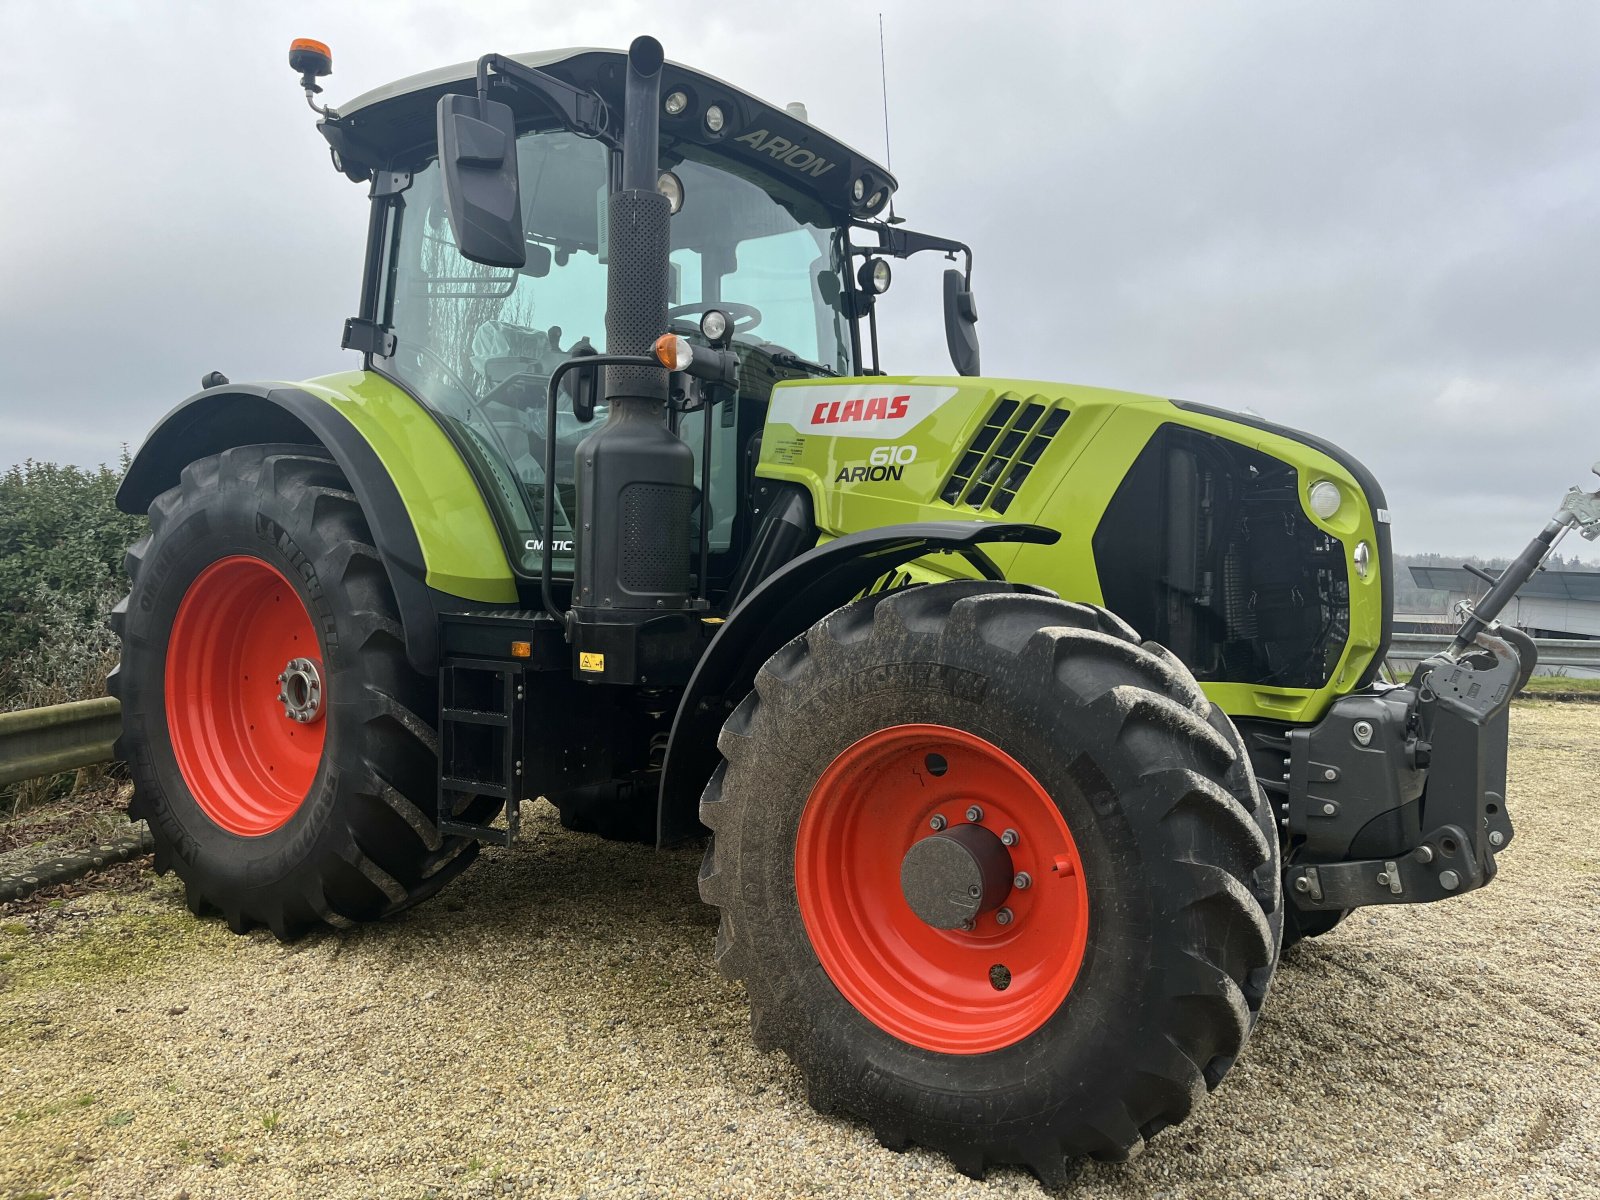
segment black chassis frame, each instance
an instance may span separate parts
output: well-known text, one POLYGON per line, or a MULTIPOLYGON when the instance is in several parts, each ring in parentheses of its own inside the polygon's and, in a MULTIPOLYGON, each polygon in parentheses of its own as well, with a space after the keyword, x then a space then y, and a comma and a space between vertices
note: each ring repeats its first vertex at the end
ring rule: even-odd
MULTIPOLYGON (((716 736, 729 710, 750 690, 758 667, 787 641, 907 562, 943 552, 962 556, 986 579, 1004 578, 982 546, 998 542, 1055 543, 1058 532, 1028 524, 973 521, 929 522, 891 526, 847 535, 817 547, 808 494, 793 485, 768 485, 763 496, 764 519, 729 602, 727 616, 663 619, 664 654, 675 659, 687 653, 695 665, 687 683, 622 687, 587 681, 572 670, 572 654, 560 625, 541 609, 482 608, 441 612, 441 689, 459 667, 520 680, 521 719, 508 733, 515 742, 486 741, 479 761, 451 763, 451 774, 485 780, 489 793, 523 800, 612 787, 615 800, 653 804, 657 845, 673 845, 703 834, 697 815, 698 798, 717 761, 716 736)), ((450 725, 450 704, 443 704, 444 726, 450 725)), ((442 796, 441 820, 452 819, 442 796)), ((462 714, 466 721, 481 721, 484 714, 462 714)))

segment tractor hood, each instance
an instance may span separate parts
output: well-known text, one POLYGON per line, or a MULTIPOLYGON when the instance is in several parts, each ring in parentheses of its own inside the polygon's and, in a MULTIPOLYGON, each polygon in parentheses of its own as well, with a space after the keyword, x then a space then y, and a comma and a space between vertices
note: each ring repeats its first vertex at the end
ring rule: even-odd
MULTIPOLYGON (((762 183, 774 180, 817 201, 842 220, 862 213, 862 198, 884 193, 874 211, 882 209, 898 184, 886 168, 792 114, 714 77, 669 61, 663 68, 661 91, 665 98, 681 92, 685 102, 680 112, 663 111, 660 120, 662 154, 670 159, 675 147, 690 144, 705 147, 726 162, 728 169, 762 183), (715 106, 724 118, 719 131, 710 130, 705 114, 715 106)), ((474 92, 477 63, 468 62, 424 72, 370 91, 343 105, 319 126, 337 153, 340 169, 352 179, 364 183, 375 169, 407 169, 435 155, 435 109, 441 94, 474 92)), ((627 54, 617 49, 575 48, 511 56, 520 64, 544 71, 578 87, 594 91, 615 111, 621 111, 627 54)), ((495 97, 513 106, 520 131, 554 126, 556 114, 537 99, 516 88, 495 88, 495 97)))
POLYGON ((1271 572, 1294 569, 1300 599, 1285 600, 1286 612, 1302 612, 1304 596, 1325 597, 1329 612, 1297 635, 1278 638, 1313 667, 1298 679, 1258 662, 1247 671, 1232 659, 1199 677, 1230 713, 1313 721, 1345 690, 1370 683, 1382 660, 1393 616, 1385 580, 1392 579, 1386 500, 1371 474, 1347 452, 1319 438, 1252 418, 1163 398, 1069 384, 987 377, 878 376, 785 382, 774 387, 760 446, 758 477, 804 488, 820 531, 834 537, 884 526, 959 519, 1036 524, 1062 531, 1057 545, 996 548, 993 558, 1008 575, 1106 605, 1189 662, 1202 661, 1190 632, 1165 628, 1153 581, 1187 592, 1173 611, 1189 612, 1199 603, 1230 644, 1249 642, 1248 622, 1271 626, 1271 572), (1341 501, 1331 516, 1316 510, 1309 491, 1320 481, 1336 488, 1341 501))

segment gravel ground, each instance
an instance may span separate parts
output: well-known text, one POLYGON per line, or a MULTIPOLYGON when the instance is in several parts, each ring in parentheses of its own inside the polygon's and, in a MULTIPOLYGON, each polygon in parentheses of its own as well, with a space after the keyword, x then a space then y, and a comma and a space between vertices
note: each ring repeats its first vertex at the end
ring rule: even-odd
MULTIPOLYGON (((709 962, 714 916, 695 897, 696 853, 663 854, 571 836, 530 808, 524 841, 512 851, 491 851, 446 895, 396 923, 283 947, 263 933, 241 938, 187 915, 175 882, 124 872, 101 891, 0 911, 0 1192, 15 1197, 416 1197, 493 1195, 998 1197, 1043 1194, 1030 1175, 1005 1169, 974 1183, 928 1152, 888 1153, 857 1123, 814 1115, 787 1060, 750 1047, 741 990, 719 979, 709 962)), ((1287 957, 1252 1045, 1223 1086, 1190 1122, 1163 1134, 1130 1166, 1088 1166, 1070 1192, 1086 1197, 1357 1197, 1600 1196, 1600 947, 1600 778, 1600 706, 1519 704, 1513 719, 1513 810, 1520 836, 1494 887, 1442 905, 1365 912, 1287 957)))

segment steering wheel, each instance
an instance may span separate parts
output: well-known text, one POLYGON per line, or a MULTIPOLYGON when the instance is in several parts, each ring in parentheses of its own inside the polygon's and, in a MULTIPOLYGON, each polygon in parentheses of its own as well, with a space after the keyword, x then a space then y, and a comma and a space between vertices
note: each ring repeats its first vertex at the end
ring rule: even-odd
POLYGON ((499 404, 525 411, 538 418, 539 428, 543 428, 546 385, 548 373, 541 374, 530 370, 519 370, 505 378, 489 389, 482 399, 483 404, 499 404))
POLYGON ((752 305, 733 302, 718 301, 689 303, 670 307, 666 314, 668 319, 691 316, 715 308, 725 313, 732 324, 731 333, 736 334, 746 333, 761 323, 762 315, 759 309, 752 305))

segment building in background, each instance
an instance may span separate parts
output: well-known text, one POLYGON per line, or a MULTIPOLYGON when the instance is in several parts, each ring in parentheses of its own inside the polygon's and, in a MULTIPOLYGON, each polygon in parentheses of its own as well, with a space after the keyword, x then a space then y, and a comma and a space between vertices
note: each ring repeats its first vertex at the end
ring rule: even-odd
MULTIPOLYGON (((1600 640, 1600 572, 1545 570, 1526 583, 1500 618, 1539 639, 1600 640)), ((1437 634, 1453 632, 1460 620, 1454 616, 1458 603, 1476 601, 1486 592, 1489 585, 1463 567, 1413 566, 1409 568, 1415 584, 1422 589, 1448 593, 1448 600, 1442 611, 1430 613, 1396 613, 1394 624, 1395 633, 1437 634)), ((1546 672, 1542 665, 1540 672, 1589 677, 1600 673, 1594 668, 1568 664, 1553 666, 1546 672)), ((1403 673, 1415 664, 1415 656, 1395 649, 1390 654, 1391 667, 1403 673)), ((1487 573, 1497 576, 1498 570, 1490 568, 1487 573)))
MULTIPOLYGON (((1540 572, 1523 587, 1501 618, 1536 637, 1569 639, 1578 638, 1600 638, 1600 572, 1546 570, 1540 572)), ((1452 613, 1461 601, 1475 601, 1486 592, 1488 585, 1461 567, 1411 566, 1410 571, 1418 587, 1450 593, 1446 614, 1452 613)), ((1497 575, 1498 571, 1490 568, 1488 574, 1497 575)), ((1422 614, 1407 614, 1425 619, 1422 614)))

